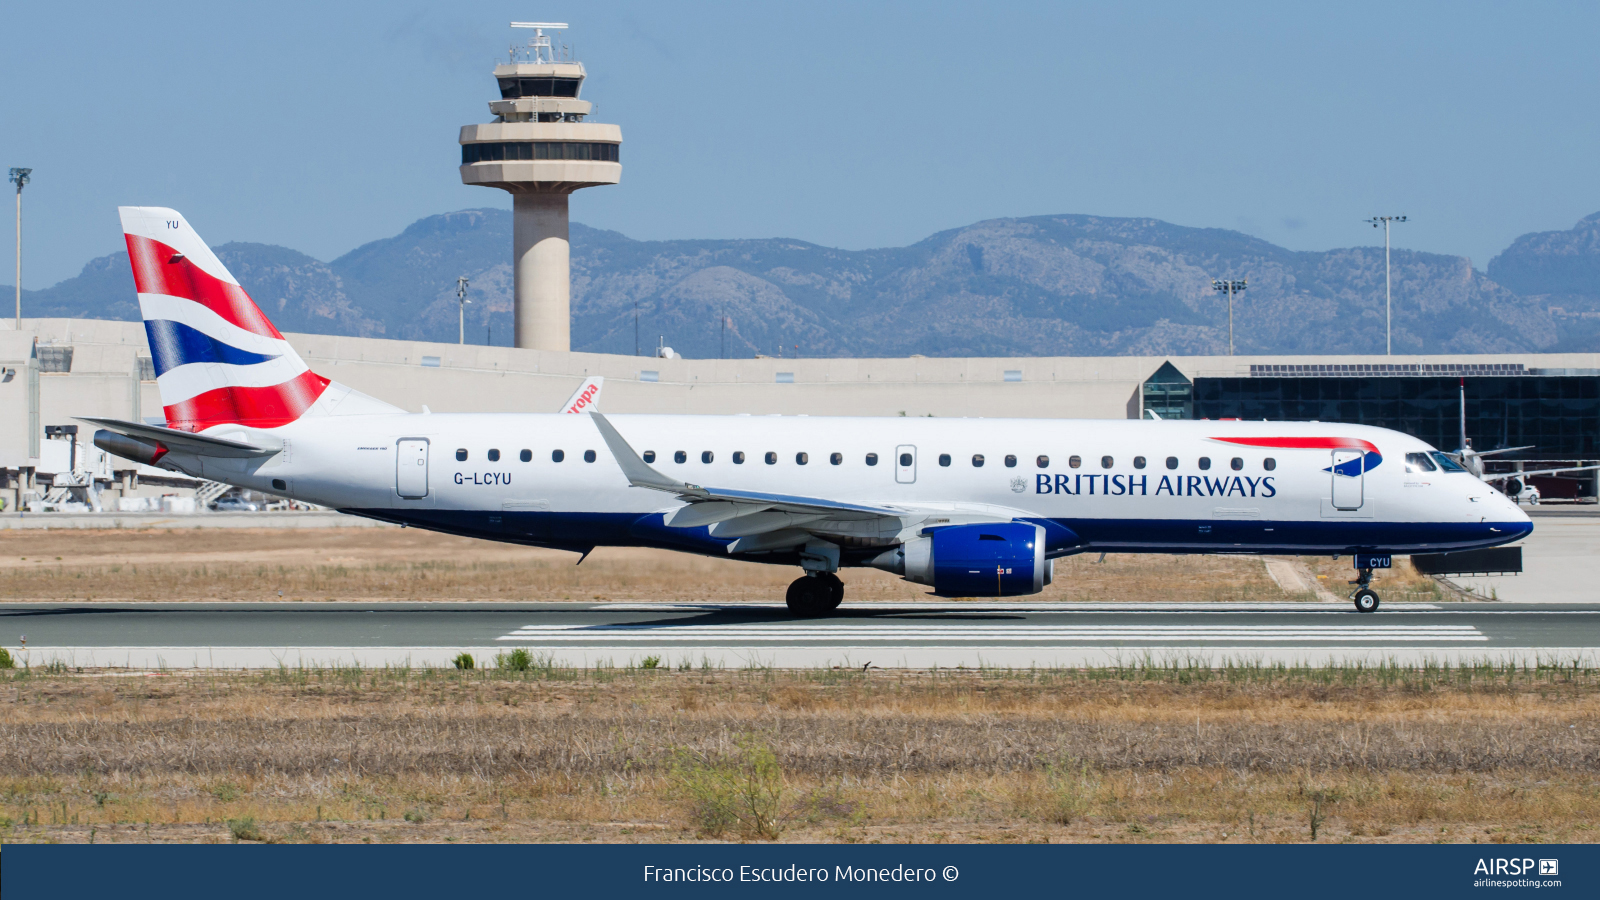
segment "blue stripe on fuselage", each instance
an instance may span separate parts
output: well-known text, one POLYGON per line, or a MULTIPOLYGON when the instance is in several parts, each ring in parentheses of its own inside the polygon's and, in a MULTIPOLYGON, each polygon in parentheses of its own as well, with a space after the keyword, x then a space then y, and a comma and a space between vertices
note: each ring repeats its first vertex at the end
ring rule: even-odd
POLYGON ((145 325, 156 371, 158 377, 179 366, 194 363, 219 363, 237 365, 250 365, 276 359, 279 355, 267 355, 244 350, 222 342, 184 324, 169 320, 145 320, 145 325))

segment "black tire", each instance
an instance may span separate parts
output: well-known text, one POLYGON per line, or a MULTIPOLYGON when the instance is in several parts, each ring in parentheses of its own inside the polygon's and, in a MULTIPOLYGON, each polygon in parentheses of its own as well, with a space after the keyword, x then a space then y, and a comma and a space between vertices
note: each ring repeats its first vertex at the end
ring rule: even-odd
POLYGON ((844 598, 845 587, 842 581, 836 574, 827 573, 816 577, 817 581, 821 582, 827 589, 827 611, 831 612, 838 609, 844 598))
POLYGON ((830 611, 829 602, 831 594, 827 586, 812 576, 803 576, 790 584, 786 594, 786 605, 792 614, 799 617, 815 617, 823 615, 830 611))
POLYGON ((1379 594, 1369 589, 1363 588, 1354 595, 1353 600, 1356 610, 1361 613, 1372 613, 1378 610, 1380 603, 1379 594))

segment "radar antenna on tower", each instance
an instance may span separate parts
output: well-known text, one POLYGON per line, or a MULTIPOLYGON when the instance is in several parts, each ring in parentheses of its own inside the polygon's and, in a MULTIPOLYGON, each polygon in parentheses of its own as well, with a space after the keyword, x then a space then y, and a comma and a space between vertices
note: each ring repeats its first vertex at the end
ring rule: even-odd
MULTIPOLYGON (((536 64, 545 64, 555 62, 550 38, 544 34, 544 29, 561 30, 568 28, 567 23, 513 22, 509 26, 513 28, 535 29, 535 36, 529 40, 524 51, 524 62, 536 64)), ((519 49, 513 44, 510 50, 510 60, 513 64, 518 61, 516 57, 519 49)))

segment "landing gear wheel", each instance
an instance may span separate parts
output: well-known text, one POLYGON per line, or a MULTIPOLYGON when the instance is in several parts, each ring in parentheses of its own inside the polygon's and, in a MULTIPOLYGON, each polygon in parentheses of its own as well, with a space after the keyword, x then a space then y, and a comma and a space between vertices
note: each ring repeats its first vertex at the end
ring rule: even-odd
POLYGON ((1373 613, 1379 608, 1380 600, 1379 595, 1370 589, 1362 588, 1355 593, 1352 597, 1356 610, 1361 613, 1373 613))
MULTIPOLYGON (((831 586, 820 577, 803 576, 790 584, 786 594, 786 604, 791 613, 800 617, 818 617, 826 614, 837 606, 831 586)), ((842 599, 842 582, 837 595, 842 599)))
POLYGON ((835 610, 841 605, 844 598, 844 585, 837 575, 832 573, 826 573, 815 577, 816 581, 821 582, 827 589, 827 611, 831 612, 835 610))

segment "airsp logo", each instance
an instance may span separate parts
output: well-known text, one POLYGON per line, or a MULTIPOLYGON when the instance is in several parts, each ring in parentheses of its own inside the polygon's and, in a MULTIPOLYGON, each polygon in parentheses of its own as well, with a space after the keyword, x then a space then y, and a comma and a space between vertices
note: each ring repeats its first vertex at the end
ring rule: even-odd
POLYGON ((1025 491, 1027 487, 1027 483, 1025 478, 1019 476, 1012 479, 1010 483, 1011 490, 1017 493, 1021 493, 1025 491))

